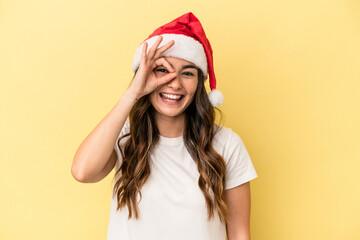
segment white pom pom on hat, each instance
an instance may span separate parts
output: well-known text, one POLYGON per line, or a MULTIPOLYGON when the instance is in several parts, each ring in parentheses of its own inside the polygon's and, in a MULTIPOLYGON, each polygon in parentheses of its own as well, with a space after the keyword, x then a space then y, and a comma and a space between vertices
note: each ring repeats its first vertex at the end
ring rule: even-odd
POLYGON ((144 42, 148 42, 148 51, 152 46, 158 37, 163 35, 163 39, 158 48, 159 48, 172 40, 175 42, 173 46, 164 52, 161 56, 175 57, 183 59, 193 63, 203 72, 205 80, 209 74, 209 78, 210 87, 209 100, 213 107, 217 107, 223 103, 224 97, 220 91, 216 89, 216 80, 214 72, 213 59, 213 52, 209 41, 200 22, 191 11, 158 28, 143 41, 137 48, 132 66, 133 73, 135 72, 139 66, 141 57, 141 53, 144 42))
POLYGON ((216 107, 222 104, 224 100, 224 97, 222 93, 218 90, 216 89, 214 89, 210 91, 208 95, 210 103, 211 103, 213 107, 216 107))

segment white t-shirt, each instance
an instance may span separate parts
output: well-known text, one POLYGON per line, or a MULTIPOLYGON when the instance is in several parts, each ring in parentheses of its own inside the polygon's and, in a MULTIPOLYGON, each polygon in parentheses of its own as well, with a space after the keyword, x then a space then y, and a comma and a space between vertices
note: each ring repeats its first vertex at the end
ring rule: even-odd
MULTIPOLYGON (((127 206, 116 212, 117 202, 116 196, 111 196, 110 217, 107 235, 107 240, 222 240, 226 240, 226 230, 225 223, 221 223, 216 208, 214 212, 214 217, 207 221, 207 209, 204 196, 198 185, 199 172, 195 163, 188 152, 183 142, 183 137, 171 138, 161 136, 150 158, 151 173, 147 181, 141 190, 142 200, 138 194, 139 210, 139 219, 135 219, 134 215, 128 221, 128 208, 127 206)), ((229 128, 221 127, 220 131, 214 136, 213 147, 224 159, 226 163, 226 179, 225 190, 233 188, 257 177, 257 174, 243 142, 240 137, 229 128)), ((118 155, 116 170, 120 167, 122 158, 117 143, 114 147, 118 155)), ((129 123, 128 119, 118 137, 129 131, 129 123)), ((127 136, 120 142, 121 146, 128 140, 127 136)), ((114 183, 118 180, 119 176, 116 176, 114 183)))

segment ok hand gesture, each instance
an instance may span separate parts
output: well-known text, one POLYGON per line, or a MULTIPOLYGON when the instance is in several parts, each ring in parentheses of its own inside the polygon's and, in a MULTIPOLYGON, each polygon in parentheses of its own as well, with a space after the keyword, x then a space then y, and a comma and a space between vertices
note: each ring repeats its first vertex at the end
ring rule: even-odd
POLYGON ((153 46, 150 48, 148 54, 147 51, 148 43, 145 41, 142 50, 139 68, 136 74, 129 87, 129 90, 139 98, 150 93, 163 84, 169 81, 177 75, 174 70, 166 60, 165 58, 160 57, 160 55, 176 43, 172 40, 163 46, 159 48, 158 47, 163 38, 162 36, 159 36, 153 46), (156 76, 152 70, 161 65, 165 67, 169 72, 169 73, 164 76, 160 77, 156 76))

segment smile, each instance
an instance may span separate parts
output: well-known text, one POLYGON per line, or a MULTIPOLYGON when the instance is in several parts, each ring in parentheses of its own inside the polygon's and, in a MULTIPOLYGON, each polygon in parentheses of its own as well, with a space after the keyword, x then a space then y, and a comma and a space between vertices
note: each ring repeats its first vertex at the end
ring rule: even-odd
POLYGON ((160 95, 161 99, 165 102, 169 104, 176 104, 178 103, 183 99, 184 95, 178 94, 173 94, 163 93, 158 94, 160 95))

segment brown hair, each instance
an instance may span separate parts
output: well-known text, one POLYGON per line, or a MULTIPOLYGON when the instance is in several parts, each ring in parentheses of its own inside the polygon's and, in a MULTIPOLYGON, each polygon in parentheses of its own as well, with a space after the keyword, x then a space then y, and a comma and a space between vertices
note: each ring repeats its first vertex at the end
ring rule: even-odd
MULTIPOLYGON (((217 153, 212 146, 212 140, 214 136, 219 129, 219 125, 215 124, 215 108, 211 106, 204 84, 202 71, 198 68, 198 83, 195 95, 192 102, 185 111, 186 119, 186 125, 184 131, 184 143, 187 149, 197 166, 200 175, 198 184, 205 198, 208 212, 208 221, 214 216, 214 208, 218 211, 219 217, 222 222, 228 220, 228 210, 224 200, 224 193, 226 164, 222 156, 217 153), (211 190, 214 196, 214 201, 209 191, 211 190)), ((132 209, 134 210, 135 218, 139 218, 138 212, 139 210, 136 201, 137 194, 141 194, 140 190, 145 183, 149 176, 151 171, 149 161, 149 156, 159 140, 159 132, 155 121, 154 114, 155 110, 150 102, 148 95, 145 95, 136 102, 129 114, 130 132, 120 137, 117 143, 120 149, 122 157, 122 163, 115 175, 120 174, 120 177, 114 185, 113 194, 117 196, 117 211, 127 204, 129 211, 128 219, 132 217, 132 209), (120 140, 126 137, 129 137, 125 144, 123 150, 120 146, 120 140)), ((221 110, 217 109, 221 114, 221 110)))

